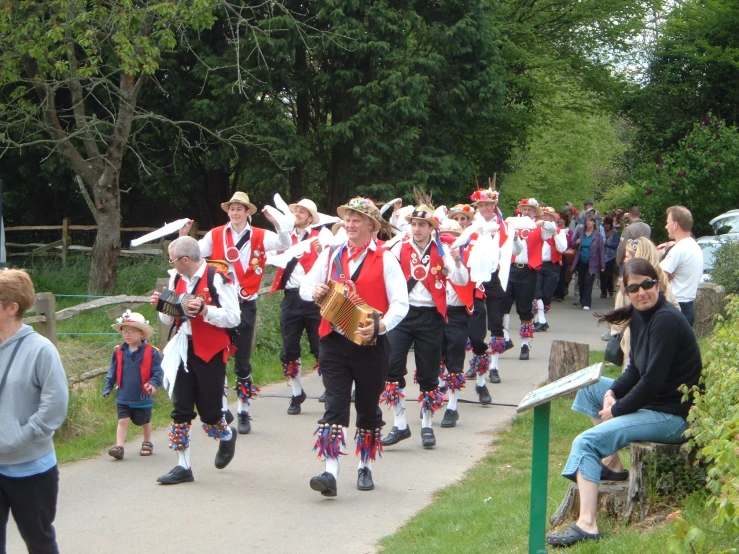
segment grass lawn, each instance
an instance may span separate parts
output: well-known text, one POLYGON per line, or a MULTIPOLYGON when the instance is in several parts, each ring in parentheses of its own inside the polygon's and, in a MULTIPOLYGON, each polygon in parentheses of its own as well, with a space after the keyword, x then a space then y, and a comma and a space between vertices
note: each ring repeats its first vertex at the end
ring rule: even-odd
MULTIPOLYGON (((533 411, 515 418, 510 428, 493 442, 493 452, 463 476, 459 482, 438 492, 432 504, 410 520, 394 534, 384 538, 380 543, 384 554, 442 553, 446 554, 467 553, 508 554, 528 552, 528 543, 533 411)), ((616 521, 601 518, 598 524, 607 537, 601 542, 581 545, 562 551, 573 554, 594 553, 612 554, 667 553, 666 540, 673 533, 671 524, 665 524, 665 516, 674 509, 663 505, 656 515, 640 526, 626 526, 616 521)), ((558 399, 552 403, 548 497, 548 516, 552 515, 563 498, 569 484, 560 474, 569 452, 572 439, 591 425, 586 418, 570 409, 571 399, 558 399)), ((701 494, 694 494, 686 499, 681 508, 691 522, 706 531, 706 552, 739 546, 739 538, 731 536, 710 524, 712 513, 704 508, 704 500, 701 494)), ((615 377, 620 373, 620 367, 606 370, 606 376, 615 377)), ((602 353, 591 353, 591 363, 602 358, 602 353)), ((628 454, 622 454, 623 461, 628 463, 628 454)))

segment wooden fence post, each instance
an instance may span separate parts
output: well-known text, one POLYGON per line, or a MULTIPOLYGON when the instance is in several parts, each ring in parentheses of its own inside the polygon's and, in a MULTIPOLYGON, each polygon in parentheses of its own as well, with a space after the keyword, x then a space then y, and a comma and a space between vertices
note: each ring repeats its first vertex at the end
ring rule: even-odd
MULTIPOLYGON (((158 316, 158 311, 157 314, 158 345, 159 350, 163 350, 166 345, 168 341, 168 337, 171 326, 164 324, 158 316)), ((156 282, 156 290, 161 292, 163 289, 167 288, 169 282, 169 278, 158 278, 156 282)))
POLYGON ((69 218, 64 218, 62 225, 62 264, 66 264, 67 260, 68 249, 71 244, 71 238, 69 234, 69 226, 70 222, 69 218))
POLYGON ((36 293, 35 311, 37 315, 42 315, 46 317, 46 321, 37 323, 37 332, 51 341, 55 345, 57 344, 56 323, 56 302, 55 297, 52 293, 46 292, 36 293))

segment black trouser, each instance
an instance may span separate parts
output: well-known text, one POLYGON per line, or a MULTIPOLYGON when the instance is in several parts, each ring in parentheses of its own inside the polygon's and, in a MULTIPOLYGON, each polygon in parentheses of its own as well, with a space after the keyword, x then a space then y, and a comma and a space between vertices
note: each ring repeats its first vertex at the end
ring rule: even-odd
POLYGON ((579 301, 581 306, 591 307, 592 301, 592 289, 595 275, 589 272, 589 262, 578 262, 577 266, 578 276, 578 284, 580 297, 579 301))
POLYGON ((0 475, 0 553, 5 554, 6 548, 7 524, 10 512, 12 512, 14 520, 30 554, 59 554, 53 524, 56 513, 59 476, 58 466, 54 467, 42 473, 26 477, 16 478, 0 475))
POLYGON ((355 382, 355 408, 357 413, 356 426, 361 429, 377 429, 383 426, 382 412, 379 406, 379 398, 385 387, 388 371, 388 362, 390 351, 387 335, 380 335, 374 346, 361 346, 356 344, 337 332, 333 332, 320 339, 321 365, 323 383, 326 390, 325 414, 318 423, 337 424, 348 428, 350 421, 352 382, 355 382))
MULTIPOLYGON (((569 289, 570 280, 567 279, 568 275, 568 271, 569 263, 566 257, 563 256, 561 263, 559 274, 559 280, 556 288, 553 295, 555 299, 563 300, 568 295, 569 289)), ((571 274, 570 277, 571 280, 571 274)))
POLYGON ((302 300, 297 289, 284 290, 284 297, 281 303, 280 327, 283 339, 283 343, 280 360, 285 363, 293 361, 301 357, 301 348, 300 344, 303 331, 307 332, 311 352, 315 358, 319 360, 319 326, 321 321, 320 308, 315 302, 302 300))
POLYGON ((445 362, 448 372, 455 373, 462 372, 463 370, 466 348, 466 341, 468 334, 468 321, 470 316, 464 306, 448 306, 447 311, 447 321, 444 327, 444 348, 445 362))
POLYGON ((470 339, 473 353, 478 356, 484 354, 487 350, 488 346, 485 341, 487 332, 486 326, 487 320, 487 311, 485 299, 474 298, 473 313, 468 319, 468 336, 470 339))
POLYGON ((493 337, 503 337, 503 317, 509 312, 512 305, 512 297, 502 288, 497 270, 491 275, 491 279, 483 284, 485 290, 486 296, 487 327, 493 337))
POLYGON ((681 311, 692 328, 693 327, 695 318, 695 310, 694 301, 690 301, 688 302, 679 302, 679 304, 681 311))
POLYGON ((414 354, 416 365, 416 377, 421 391, 431 391, 437 389, 439 382, 438 376, 441 359, 441 351, 443 336, 444 319, 435 307, 423 307, 411 306, 405 318, 387 334, 391 349, 389 367, 388 382, 398 382, 401 388, 406 388, 407 358, 411 345, 414 345, 414 354))
POLYGON ((250 361, 255 328, 257 311, 256 300, 240 302, 241 321, 237 328, 238 334, 234 340, 234 344, 237 348, 235 355, 235 372, 236 376, 243 379, 251 376, 252 368, 250 361))
POLYGON ((226 373, 226 364, 223 360, 222 352, 218 353, 207 363, 195 355, 193 348, 192 340, 189 340, 188 347, 187 373, 181 363, 178 371, 172 397, 173 407, 171 418, 176 423, 190 423, 196 416, 195 407, 199 413, 201 422, 212 425, 220 421, 222 414, 223 385, 226 373))
MULTIPOLYGON (((533 318, 532 305, 536 288, 537 272, 531 269, 526 264, 512 264, 511 267, 508 284, 506 291, 515 303, 518 316, 521 321, 531 321, 533 318)), ((506 313, 510 312, 511 304, 506 313)))
POLYGON ((535 299, 541 299, 545 306, 551 304, 554 293, 559 281, 560 273, 560 265, 549 262, 543 262, 541 268, 537 273, 537 281, 535 293, 535 299))
POLYGON ((613 293, 614 289, 614 280, 615 258, 611 260, 606 262, 605 271, 601 272, 600 277, 600 286, 602 294, 613 293))

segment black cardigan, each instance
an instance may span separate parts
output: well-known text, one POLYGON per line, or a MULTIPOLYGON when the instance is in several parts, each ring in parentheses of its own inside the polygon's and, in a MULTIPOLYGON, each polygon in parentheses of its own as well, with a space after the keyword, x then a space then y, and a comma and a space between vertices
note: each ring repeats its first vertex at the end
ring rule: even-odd
POLYGON ((656 305, 645 311, 633 310, 630 326, 631 336, 631 351, 628 365, 620 377, 615 380, 611 388, 617 400, 611 410, 613 417, 635 412, 641 408, 687 417, 692 401, 682 403, 682 394, 677 388, 684 383, 690 387, 698 383, 702 367, 701 355, 694 332, 681 312, 666 300, 661 291, 656 305))

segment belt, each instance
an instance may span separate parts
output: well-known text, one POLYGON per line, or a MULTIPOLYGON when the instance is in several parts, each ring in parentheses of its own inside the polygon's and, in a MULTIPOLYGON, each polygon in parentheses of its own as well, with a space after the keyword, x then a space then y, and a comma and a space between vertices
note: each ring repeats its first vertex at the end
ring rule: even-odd
POLYGON ((522 269, 528 267, 528 265, 523 263, 514 263, 515 267, 522 269))
POLYGON ((289 289, 284 289, 284 294, 299 294, 299 289, 297 288, 293 288, 289 289))

